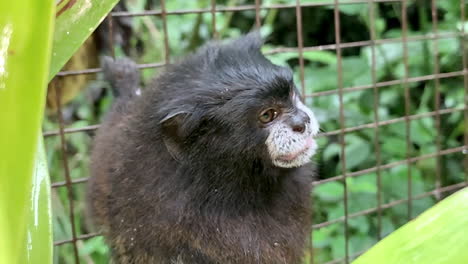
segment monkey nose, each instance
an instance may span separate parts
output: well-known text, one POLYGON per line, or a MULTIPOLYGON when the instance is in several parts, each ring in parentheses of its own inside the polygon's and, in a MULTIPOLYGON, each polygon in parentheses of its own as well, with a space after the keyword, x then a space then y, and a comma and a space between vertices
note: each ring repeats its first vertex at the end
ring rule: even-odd
POLYGON ((304 133, 304 132, 306 129, 306 124, 310 122, 310 119, 308 115, 304 112, 300 110, 290 117, 289 122, 289 124, 292 130, 297 133, 304 133))
POLYGON ((295 132, 299 133, 303 133, 305 130, 305 124, 299 124, 292 126, 292 130, 295 132))

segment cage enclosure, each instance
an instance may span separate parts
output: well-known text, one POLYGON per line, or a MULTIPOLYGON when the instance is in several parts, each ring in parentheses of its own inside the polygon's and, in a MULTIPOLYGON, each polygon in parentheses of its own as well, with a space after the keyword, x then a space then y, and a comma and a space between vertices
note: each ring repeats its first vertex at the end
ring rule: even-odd
POLYGON ((88 168, 91 140, 112 101, 112 96, 103 79, 99 63, 99 56, 130 57, 137 61, 145 84, 168 64, 184 56, 211 39, 225 39, 235 37, 257 28, 267 37, 262 51, 274 63, 291 67, 302 97, 316 115, 323 130, 318 137, 320 152, 312 159, 318 170, 311 193, 313 208, 313 228, 304 263, 349 263, 387 235, 448 195, 468 185, 468 159, 466 155, 468 140, 465 125, 468 120, 466 105, 468 90, 466 1, 462 0, 427 1, 411 0, 221 0, 188 1, 143 0, 119 2, 106 19, 58 74, 49 87, 43 131, 52 186, 55 263, 109 263, 109 250, 101 236, 88 228, 84 210, 85 185, 89 174, 88 168))

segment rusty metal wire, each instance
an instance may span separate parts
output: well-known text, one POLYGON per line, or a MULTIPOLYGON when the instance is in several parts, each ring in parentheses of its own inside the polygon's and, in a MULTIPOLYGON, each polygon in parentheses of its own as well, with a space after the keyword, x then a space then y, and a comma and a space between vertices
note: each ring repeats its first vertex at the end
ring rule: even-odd
MULTIPOLYGON (((436 143, 437 153, 439 154, 441 150, 441 119, 439 111, 440 111, 440 79, 435 77, 435 97, 434 106, 436 114, 435 117, 436 139, 436 143)), ((435 0, 431 0, 432 26, 433 34, 437 34, 438 30, 438 21, 437 14, 438 16, 437 8, 435 0)), ((436 190, 442 186, 441 179, 441 156, 437 154, 436 161, 436 178, 435 180, 436 190)), ((439 50, 437 41, 433 41, 434 59, 434 74, 438 74, 440 72, 439 59, 439 50)), ((437 200, 441 200, 441 194, 436 195, 437 200)))
POLYGON ((218 39, 219 37, 217 30, 216 19, 216 0, 212 0, 210 1, 211 7, 210 11, 211 13, 212 19, 212 23, 213 39, 218 39))
MULTIPOLYGON (((373 41, 358 41, 354 42, 347 42, 338 44, 334 44, 322 45, 310 47, 303 47, 303 52, 315 51, 322 50, 336 50, 338 47, 343 48, 368 47, 373 45, 373 41)), ((447 39, 464 36, 464 33, 441 33, 439 34, 430 34, 415 36, 408 36, 405 42, 422 41, 442 39, 447 39)), ((95 74, 101 72, 101 68, 89 68, 91 69, 60 71, 56 76, 67 76, 74 75, 91 74, 95 74)), ((298 52, 299 47, 281 47, 265 52, 266 55, 288 52, 298 52)), ((165 62, 157 62, 153 63, 140 64, 137 66, 141 69, 161 68, 167 65, 165 62)), ((376 45, 388 44, 395 43, 400 43, 402 40, 402 38, 389 38, 387 39, 376 39, 374 43, 376 45)))
POLYGON ((57 107, 57 114, 59 122, 60 134, 61 155, 65 178, 65 185, 67 189, 69 209, 69 216, 71 227, 72 238, 71 240, 73 244, 74 258, 76 264, 80 263, 79 258, 77 245, 76 243, 77 239, 77 235, 75 223, 75 212, 72 183, 67 157, 67 149, 64 130, 64 123, 62 115, 61 104, 60 97, 61 99, 61 88, 56 86, 52 81, 51 89, 55 90, 55 100, 57 107))
MULTIPOLYGON (((404 76, 403 81, 405 105, 405 122, 406 144, 406 160, 410 159, 412 150, 411 131, 411 123, 409 118, 411 110, 410 99, 410 92, 408 83, 409 73, 408 50, 408 44, 407 40, 408 30, 407 5, 407 0, 403 0, 401 5, 402 21, 402 40, 403 52, 404 76)), ((407 204, 407 212, 408 222, 412 217, 412 182, 411 165, 408 160, 407 167, 407 193, 408 199, 407 204)))
MULTIPOLYGON (((377 238, 379 241, 382 237, 382 211, 381 209, 382 197, 381 168, 380 170, 381 162, 381 153, 379 131, 379 111, 374 111, 374 147, 376 159, 376 168, 377 202, 377 238)), ((374 103, 373 108, 378 110, 379 106, 379 102, 380 98, 379 93, 379 89, 376 84, 377 82, 376 59, 375 42, 376 38, 375 19, 375 4, 370 0, 368 1, 370 32, 371 43, 375 44, 371 46, 371 78, 373 87, 374 97, 374 103)))
MULTIPOLYGON (((261 0, 255 0, 255 26, 258 30, 261 26, 261 13, 260 15, 261 0)), ((216 11, 215 9, 214 12, 216 11)))
POLYGON ((345 263, 349 263, 349 244, 348 205, 348 186, 346 178, 347 174, 346 163, 346 152, 345 131, 345 121, 343 97, 343 71, 342 58, 341 35, 340 15, 339 8, 339 4, 338 0, 334 0, 334 13, 335 35, 335 42, 337 46, 336 50, 337 60, 337 83, 339 99, 339 117, 340 129, 339 138, 341 154, 341 161, 342 179, 344 191, 343 197, 344 209, 344 226, 345 248, 345 263))
MULTIPOLYGON (((331 182, 341 182, 344 189, 343 197, 344 211, 341 217, 323 222, 313 223, 312 228, 316 230, 335 224, 342 224, 344 228, 345 250, 343 258, 329 261, 325 264, 348 263, 366 251, 350 252, 348 220, 359 216, 376 217, 377 223, 377 240, 382 239, 382 215, 383 210, 406 204, 408 221, 413 218, 413 201, 428 197, 433 197, 438 200, 445 194, 468 186, 468 155, 464 155, 465 182, 444 186, 441 175, 441 161, 444 156, 457 153, 466 153, 468 149, 468 131, 464 133, 464 145, 442 149, 441 137, 441 118, 446 115, 463 112, 465 123, 468 123, 468 60, 466 52, 462 52, 463 69, 451 72, 440 72, 438 39, 466 38, 465 28, 461 26, 461 32, 451 33, 439 32, 436 0, 431 0, 432 32, 421 35, 409 35, 407 7, 409 0, 328 0, 303 3, 299 0, 292 4, 263 4, 261 0, 255 0, 254 4, 233 6, 218 6, 215 0, 211 0, 208 8, 180 10, 167 10, 166 0, 160 0, 160 10, 147 10, 139 12, 111 12, 106 19, 109 26, 109 46, 112 56, 114 51, 113 34, 113 18, 145 16, 157 16, 161 19, 164 36, 164 61, 137 65, 141 70, 164 67, 171 62, 171 56, 167 18, 171 16, 190 14, 211 14, 211 24, 212 36, 215 40, 220 37, 218 33, 216 15, 228 12, 255 11, 255 22, 252 28, 260 28, 262 24, 261 11, 275 9, 295 9, 296 19, 297 47, 285 47, 275 48, 265 53, 269 55, 287 52, 297 52, 299 61, 299 80, 303 98, 313 98, 334 95, 339 97, 339 129, 320 133, 318 137, 338 137, 340 143, 341 171, 335 177, 314 181, 312 188, 331 182), (336 89, 306 93, 305 67, 306 61, 303 53, 324 50, 335 51, 337 59, 337 84, 336 89), (332 8, 335 33, 335 42, 331 44, 312 46, 304 46, 302 8, 328 6, 332 8), (360 131, 366 129, 373 129, 374 134, 373 145, 376 159, 375 164, 371 167, 356 171, 348 171, 346 167, 345 136, 349 133, 360 131), (371 83, 349 87, 345 87, 343 83, 342 53, 345 48, 370 47, 371 53, 371 83), (369 39, 351 42, 343 42, 341 38, 340 6, 351 4, 367 4, 369 8, 369 39), (404 73, 403 78, 378 82, 376 70, 376 45, 402 44, 404 73), (376 173, 376 207, 356 212, 349 213, 349 193, 347 180, 371 173, 376 173), (373 122, 347 127, 345 117, 346 107, 343 102, 344 94, 372 89, 374 102, 373 122), (381 140, 379 132, 382 127, 404 122, 405 128, 406 155, 405 159, 383 164, 381 156, 381 140), (395 3, 400 4, 402 37, 396 38, 378 39, 376 32, 376 6, 380 3, 395 3), (415 157, 412 145, 411 122, 423 118, 433 118, 436 134, 436 152, 415 157), (432 42, 434 61, 432 74, 411 77, 409 73, 409 42, 428 41, 432 42), (407 198, 384 203, 382 195, 382 171, 407 165, 407 198), (404 116, 388 120, 381 120, 378 112, 380 88, 395 86, 401 86, 401 92, 404 96, 404 116), (419 194, 413 194, 411 168, 414 163, 428 159, 436 159, 435 185, 433 190, 419 194), (433 82, 435 95, 434 100, 434 111, 411 114, 411 84, 421 82, 433 82), (440 80, 451 78, 463 78, 464 96, 464 107, 448 108, 441 108, 440 80)), ((59 107, 57 112, 59 125, 59 129, 42 133, 44 137, 60 136, 65 180, 52 183, 52 188, 66 188, 68 192, 72 238, 53 242, 55 246, 73 244, 75 263, 79 263, 77 241, 99 236, 99 233, 77 234, 74 220, 73 185, 86 183, 89 179, 84 175, 80 178, 71 179, 67 160, 65 135, 72 133, 92 133, 100 126, 98 124, 77 128, 66 128, 59 107)), ((100 73, 100 68, 62 71, 56 75, 62 77, 100 73)), ((308 263, 316 263, 313 247, 314 239, 312 233, 308 249, 310 258, 308 263)), ((466 10, 464 0, 460 0, 460 17, 464 22, 466 10)), ((466 51, 465 42, 461 40, 462 50, 466 51)))
MULTIPOLYGON (((337 264, 342 263, 347 260, 345 259, 347 258, 339 258, 341 259, 337 259, 324 263, 325 264, 337 264)), ((367 251, 367 249, 360 251, 349 256, 350 259, 352 260, 356 258, 361 255, 367 251)))
MULTIPOLYGON (((428 192, 423 193, 416 196, 411 199, 416 200, 421 199, 430 196, 435 196, 437 192, 443 193, 448 192, 452 192, 463 188, 468 186, 467 182, 460 183, 444 187, 428 192)), ((376 207, 350 214, 349 214, 348 218, 353 218, 361 216, 368 215, 374 213, 380 209, 378 208, 376 207)), ((314 229, 319 229, 333 224, 343 222, 345 217, 341 217, 333 220, 320 223, 321 224, 316 224, 311 227, 314 229)), ((403 199, 399 200, 393 201, 392 202, 381 205, 381 209, 388 209, 407 202, 408 199, 403 199)), ((99 233, 89 233, 91 234, 81 235, 76 237, 75 241, 78 240, 88 239, 99 235, 99 233)), ((73 243, 73 239, 66 240, 62 240, 54 242, 55 246, 68 243, 73 243)))
POLYGON ((169 64, 170 62, 170 52, 169 39, 167 25, 167 14, 165 0, 161 0, 160 2, 161 10, 161 18, 163 22, 164 41, 165 59, 165 64, 169 64))
MULTIPOLYGON (((466 51, 467 49, 465 41, 461 41, 462 53, 462 60, 464 75, 463 74, 464 86, 464 103, 465 107, 464 116, 464 120, 465 124, 468 124, 468 110, 466 107, 468 104, 468 60, 466 51)), ((466 12, 466 6, 465 1, 461 0, 460 3, 460 15, 461 21, 465 22, 466 12)), ((468 156, 468 152, 465 148, 464 164, 465 176, 465 180, 468 184, 468 156)), ((468 131, 465 127, 464 136, 464 145, 468 147, 468 131)), ((462 37, 466 37, 465 27, 461 28, 462 37)))
POLYGON ((87 234, 81 235, 77 237, 73 240, 74 239, 69 239, 56 241, 54 242, 54 246, 57 246, 70 243, 76 244, 74 243, 78 240, 84 240, 92 238, 101 235, 98 233, 91 233, 87 234))
MULTIPOLYGON (((113 12, 112 15, 114 17, 123 17, 146 16, 158 16, 163 14, 162 10, 145 10, 147 11, 135 12, 113 12)), ((216 8, 215 12, 235 12, 253 10, 257 9, 255 5, 240 5, 242 6, 219 7, 216 8)), ((209 13, 211 9, 205 8, 206 9, 179 10, 175 10, 167 11, 165 15, 179 15, 190 14, 209 13)), ((257 10, 274 9, 281 9, 296 8, 296 4, 272 4, 270 5, 263 5, 257 10)), ((332 2, 328 1, 316 1, 318 2, 301 3, 300 5, 303 7, 309 7, 330 6, 332 2)), ((367 0, 343 0, 339 2, 339 5, 358 4, 367 2, 367 0)), ((373 2, 378 3, 383 3, 400 2, 403 0, 373 0, 373 2)))
MULTIPOLYGON (((296 0, 296 9, 295 7, 296 15, 296 21, 297 39, 297 43, 298 49, 297 51, 299 55, 299 61, 300 73, 299 71, 300 84, 301 98, 304 100, 306 97, 306 90, 304 66, 304 56, 303 52, 304 46, 303 35, 302 8, 300 0, 296 0)), ((313 235, 313 231, 310 236, 308 247, 309 255, 308 262, 313 262, 314 257, 313 246, 314 242, 313 235)), ((314 217, 312 212, 311 219, 314 217)), ((313 206, 311 210, 313 213, 313 206)))
MULTIPOLYGON (((468 186, 468 184, 464 182, 440 188, 432 191, 420 194, 411 198, 412 200, 416 200, 424 198, 430 196, 436 196, 438 192, 443 193, 447 192, 451 192, 468 186)), ((345 221, 345 217, 341 217, 330 221, 322 222, 323 223, 313 225, 313 229, 319 229, 328 226, 332 224, 343 222, 345 221)), ((380 208, 372 208, 358 212, 350 214, 347 217, 348 219, 366 215, 376 212, 380 208)), ((395 201, 385 204, 381 205, 380 209, 387 209, 402 204, 407 203, 409 199, 403 199, 395 201)))

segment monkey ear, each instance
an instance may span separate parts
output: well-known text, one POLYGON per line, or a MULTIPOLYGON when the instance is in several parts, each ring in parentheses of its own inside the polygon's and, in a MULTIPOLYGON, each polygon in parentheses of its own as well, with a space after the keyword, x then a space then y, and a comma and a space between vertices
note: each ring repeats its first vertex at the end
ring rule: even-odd
POLYGON ((183 142, 186 136, 182 128, 185 119, 189 114, 189 112, 183 111, 177 111, 179 112, 170 113, 160 121, 161 128, 163 133, 163 140, 165 144, 168 151, 175 160, 180 161, 182 157, 181 157, 183 145, 183 142))
POLYGON ((175 120, 177 119, 184 118, 189 114, 191 114, 187 111, 176 111, 178 112, 174 112, 170 113, 163 118, 163 119, 158 123, 163 125, 168 122, 180 121, 182 120, 175 120))

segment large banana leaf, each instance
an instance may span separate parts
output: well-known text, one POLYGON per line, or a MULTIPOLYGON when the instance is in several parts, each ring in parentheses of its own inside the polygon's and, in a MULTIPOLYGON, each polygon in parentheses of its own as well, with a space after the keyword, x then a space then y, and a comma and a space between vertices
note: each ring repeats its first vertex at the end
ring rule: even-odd
POLYGON ((388 236, 355 261, 352 264, 464 264, 468 264, 468 187, 445 199, 415 219, 388 236))
POLYGON ((50 191, 50 184, 44 148, 43 147, 42 136, 40 136, 36 156, 33 173, 33 177, 30 189, 28 200, 26 235, 27 237, 26 244, 23 244, 23 252, 20 252, 20 263, 52 263, 52 253, 51 214, 50 191))
POLYGON ((47 83, 60 69, 103 19, 118 0, 70 0, 58 1, 57 14, 55 12, 55 2, 52 0, 30 1, 0 1, 0 107, 0 122, 3 126, 0 132, 0 263, 51 263, 52 249, 49 184, 42 146, 38 148, 38 136, 40 132, 47 83), (57 15, 57 26, 54 36, 52 34, 55 15, 57 15), (53 42, 53 53, 51 50, 53 37, 53 42))
POLYGON ((50 61, 55 5, 54 0, 25 0, 23 1, 0 1, 0 122, 1 126, 0 133, 0 263, 49 263, 52 252, 50 226, 50 215, 48 195, 47 171, 43 163, 37 159, 38 142, 38 136, 41 132, 41 126, 50 61), (38 256, 42 259, 31 259, 38 256))
POLYGON ((53 43, 53 50, 51 66, 49 74, 49 81, 53 78, 97 27, 119 0, 64 0, 58 3, 57 10, 56 26, 53 43))

